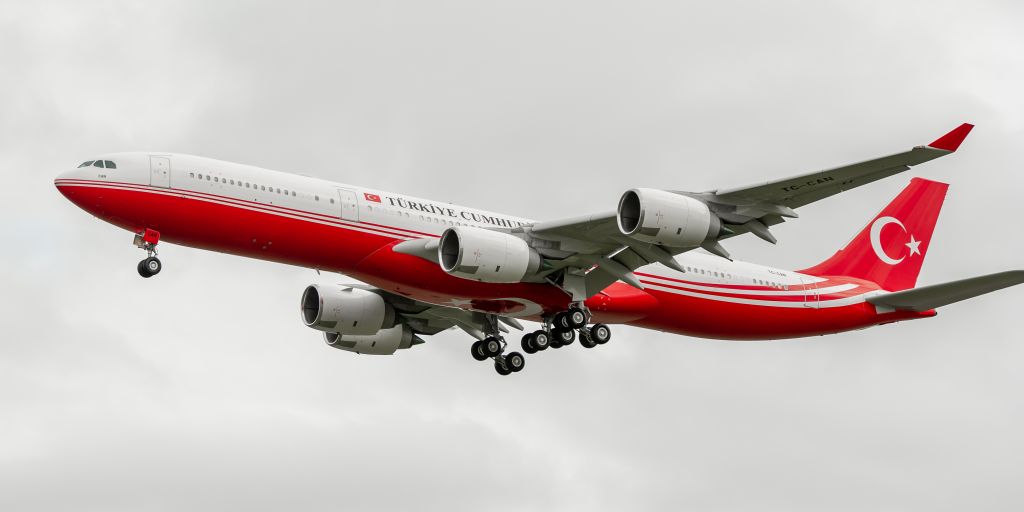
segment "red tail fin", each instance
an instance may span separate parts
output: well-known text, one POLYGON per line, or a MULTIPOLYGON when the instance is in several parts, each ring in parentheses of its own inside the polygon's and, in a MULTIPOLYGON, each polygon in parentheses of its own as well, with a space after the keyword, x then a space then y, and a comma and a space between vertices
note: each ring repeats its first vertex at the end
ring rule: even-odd
POLYGON ((867 225, 847 246, 825 261, 801 272, 813 275, 850 276, 875 282, 885 290, 896 291, 913 288, 915 284, 930 243, 932 235, 948 186, 947 184, 914 177, 908 186, 867 225))

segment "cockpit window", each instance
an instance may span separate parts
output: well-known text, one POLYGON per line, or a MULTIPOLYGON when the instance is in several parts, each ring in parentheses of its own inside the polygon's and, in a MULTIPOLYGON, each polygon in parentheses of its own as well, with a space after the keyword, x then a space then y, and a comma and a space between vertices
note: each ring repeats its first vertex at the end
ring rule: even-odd
POLYGON ((96 160, 93 164, 93 166, 103 168, 103 161, 101 160, 96 160))
POLYGON ((116 168, 115 162, 106 160, 104 161, 105 165, 105 168, 109 169, 113 169, 116 168))
POLYGON ((85 162, 84 162, 78 166, 79 168, 91 166, 93 163, 93 161, 87 161, 85 162))

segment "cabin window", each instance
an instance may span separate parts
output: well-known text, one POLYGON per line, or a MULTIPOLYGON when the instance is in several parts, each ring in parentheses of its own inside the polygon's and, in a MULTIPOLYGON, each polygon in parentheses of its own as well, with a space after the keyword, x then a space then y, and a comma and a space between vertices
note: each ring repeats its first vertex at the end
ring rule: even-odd
POLYGON ((261 191, 265 191, 266 189, 267 188, 263 185, 261 185, 260 188, 261 191))
POLYGON ((206 181, 211 181, 211 177, 210 175, 206 175, 206 181))
POLYGON ((91 166, 92 165, 94 161, 87 161, 85 162, 84 162, 78 166, 79 168, 91 166))
POLYGON ((194 172, 190 172, 189 175, 190 178, 195 178, 195 174, 194 172))
POLYGON ((232 178, 230 181, 231 186, 232 185, 236 184, 235 183, 235 182, 232 178))
POLYGON ((214 183, 215 182, 219 183, 220 179, 219 181, 219 177, 215 177, 214 179, 214 183))
POLYGON ((314 197, 316 201, 319 201, 319 197, 320 196, 316 195, 314 197))

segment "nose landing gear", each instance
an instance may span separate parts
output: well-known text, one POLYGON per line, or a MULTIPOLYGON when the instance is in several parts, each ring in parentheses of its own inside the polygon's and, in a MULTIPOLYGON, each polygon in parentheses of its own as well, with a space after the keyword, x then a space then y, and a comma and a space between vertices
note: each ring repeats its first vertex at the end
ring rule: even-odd
POLYGON ((162 269, 162 264, 157 255, 157 245, 159 241, 160 232, 147 228, 141 233, 137 233, 134 238, 133 244, 147 252, 147 257, 138 263, 137 268, 139 275, 146 279, 159 273, 162 269))

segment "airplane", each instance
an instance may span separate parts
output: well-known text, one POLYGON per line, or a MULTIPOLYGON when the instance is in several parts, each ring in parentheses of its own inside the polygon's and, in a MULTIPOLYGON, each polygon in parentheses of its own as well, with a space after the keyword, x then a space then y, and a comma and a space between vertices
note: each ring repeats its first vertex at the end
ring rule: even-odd
POLYGON ((609 342, 613 323, 697 337, 730 340, 769 340, 823 335, 936 315, 936 308, 1024 282, 1024 270, 1015 270, 915 288, 948 185, 917 177, 843 248, 821 263, 795 272, 733 260, 721 241, 748 234, 775 244, 771 227, 798 217, 796 209, 955 152, 974 126, 966 123, 928 144, 872 160, 743 187, 697 192, 639 188, 624 191, 614 211, 572 218, 539 221, 384 191, 184 154, 134 152, 99 155, 57 176, 54 186, 71 202, 102 220, 134 233, 133 244, 148 253, 136 268, 145 279, 162 272, 157 245, 165 242, 343 274, 361 283, 311 284, 301 294, 299 311, 304 325, 322 332, 328 347, 361 354, 388 355, 424 343, 424 337, 457 327, 471 336, 470 355, 478 361, 490 360, 501 376, 524 369, 526 356, 510 349, 509 328, 525 331, 519 344, 527 355, 568 346, 578 338, 582 347, 593 348, 609 342), (528 331, 522 321, 539 322, 539 329, 528 331))

